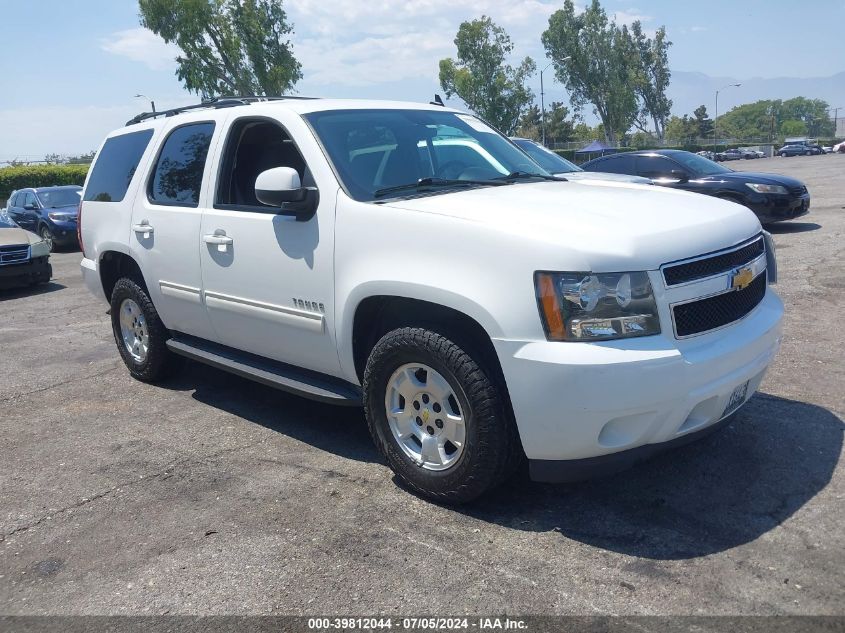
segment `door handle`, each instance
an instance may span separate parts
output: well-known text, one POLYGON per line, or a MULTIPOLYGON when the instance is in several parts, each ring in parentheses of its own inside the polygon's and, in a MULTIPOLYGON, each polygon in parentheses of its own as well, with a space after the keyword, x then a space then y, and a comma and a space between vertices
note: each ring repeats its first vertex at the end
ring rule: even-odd
POLYGON ((154 227, 150 225, 146 220, 142 220, 141 224, 136 224, 132 226, 133 231, 137 233, 143 233, 143 238, 149 238, 154 232, 154 227))
POLYGON ((208 244, 217 246, 217 251, 223 253, 227 252, 228 246, 233 245, 233 238, 226 235, 224 231, 219 230, 212 234, 207 234, 203 236, 203 241, 208 244))
POLYGON ((215 234, 203 235, 203 241, 209 244, 223 246, 232 245, 234 239, 225 235, 215 234))

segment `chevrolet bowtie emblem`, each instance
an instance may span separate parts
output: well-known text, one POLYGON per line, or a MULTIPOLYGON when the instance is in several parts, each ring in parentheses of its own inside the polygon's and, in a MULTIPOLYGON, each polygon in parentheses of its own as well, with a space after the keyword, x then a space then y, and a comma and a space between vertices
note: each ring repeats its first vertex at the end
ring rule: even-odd
POLYGON ((422 414, 422 418, 425 423, 429 423, 428 422, 430 415, 428 409, 425 409, 422 414))
POLYGON ((735 271, 731 278, 731 288, 735 290, 743 290, 753 281, 754 275, 753 270, 747 266, 746 268, 742 268, 735 271))

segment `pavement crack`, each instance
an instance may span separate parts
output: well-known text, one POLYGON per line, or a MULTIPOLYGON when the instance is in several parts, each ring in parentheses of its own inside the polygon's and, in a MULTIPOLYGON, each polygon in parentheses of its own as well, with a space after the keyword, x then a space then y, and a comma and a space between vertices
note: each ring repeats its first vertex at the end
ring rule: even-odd
POLYGON ((86 376, 77 376, 28 391, 10 395, 0 398, 0 403, 8 402, 13 400, 19 398, 49 390, 69 383, 82 381, 100 377, 118 369, 119 365, 115 364, 114 366, 99 372, 86 376))
POLYGON ((254 442, 220 450, 198 457, 189 457, 171 462, 154 473, 143 474, 131 480, 115 484, 109 488, 52 512, 43 515, 23 525, 17 527, 5 533, 0 533, 0 544, 12 536, 35 528, 56 516, 85 506, 106 497, 119 490, 133 487, 146 482, 168 479, 172 476, 173 472, 183 467, 201 463, 212 460, 224 455, 251 448, 265 442, 264 438, 254 442))

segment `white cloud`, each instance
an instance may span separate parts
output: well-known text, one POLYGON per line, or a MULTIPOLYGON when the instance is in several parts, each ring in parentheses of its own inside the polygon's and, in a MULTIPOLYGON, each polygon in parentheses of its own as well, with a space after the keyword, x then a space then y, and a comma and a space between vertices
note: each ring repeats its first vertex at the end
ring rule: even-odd
POLYGON ((148 29, 141 27, 134 28, 115 32, 100 41, 102 50, 117 55, 126 57, 134 61, 143 63, 153 70, 166 70, 174 67, 174 61, 179 52, 179 48, 172 44, 168 44, 148 29))
POLYGON ((455 55, 454 38, 460 22, 488 15, 508 32, 514 42, 514 61, 530 55, 540 62, 545 56, 539 36, 547 28, 548 18, 561 4, 556 0, 477 0, 472 3, 457 3, 453 0, 417 0, 401 3, 391 0, 372 0, 365 2, 351 2, 347 0, 290 0, 285 4, 295 28, 294 53, 303 65, 304 80, 301 86, 303 91, 331 92, 331 86, 364 87, 418 78, 437 82, 438 60, 455 55))

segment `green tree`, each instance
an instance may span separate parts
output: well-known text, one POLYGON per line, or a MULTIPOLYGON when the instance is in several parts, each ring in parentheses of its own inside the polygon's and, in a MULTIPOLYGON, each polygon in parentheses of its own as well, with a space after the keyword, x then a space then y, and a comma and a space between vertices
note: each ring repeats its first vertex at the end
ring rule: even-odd
POLYGON ((569 118, 570 110, 561 102, 553 102, 550 106, 546 114, 546 134, 547 142, 554 143, 559 143, 566 142, 572 139, 575 125, 575 118, 569 118))
POLYGON ((709 118, 705 104, 700 106, 694 110, 693 115, 695 119, 696 133, 698 138, 708 138, 712 136, 713 132, 713 120, 709 118))
POLYGON ((439 81, 448 98, 457 94, 469 108, 505 134, 512 134, 519 123, 521 115, 533 100, 534 94, 526 85, 526 81, 536 70, 535 62, 528 56, 515 68, 505 63, 506 58, 514 51, 512 41, 505 31, 485 15, 479 19, 461 23, 454 41, 457 48, 457 61, 450 58, 439 60, 439 81))
POLYGON ((625 27, 620 28, 607 17, 598 0, 593 0, 582 13, 577 14, 572 0, 565 0, 563 8, 556 11, 549 19, 549 27, 541 36, 548 57, 552 60, 558 80, 565 85, 570 94, 570 101, 574 109, 579 110, 589 102, 603 125, 607 142, 613 145, 631 127, 639 110, 636 94, 633 89, 636 62, 632 40, 625 27))
POLYGON ((294 57, 288 37, 293 31, 280 0, 139 0, 140 23, 170 43, 175 43, 182 51, 176 59, 178 66, 176 74, 189 91, 208 97, 226 94, 278 96, 290 91, 302 76, 300 63, 294 57))
POLYGON ((780 129, 781 134, 786 137, 803 136, 807 134, 808 129, 806 123, 801 120, 796 120, 787 120, 782 122, 780 129))
POLYGON ((520 118, 519 122, 515 131, 516 135, 538 141, 541 137, 541 109, 535 104, 527 109, 520 118))
POLYGON ((784 124, 789 122, 788 129, 804 129, 794 135, 833 136, 833 123, 829 117, 829 106, 826 101, 819 99, 809 99, 802 97, 797 97, 787 100, 762 100, 733 108, 718 119, 719 134, 739 138, 771 138, 778 132, 784 135, 784 124), (801 123, 803 128, 796 124, 801 123))
POLYGON ((690 144, 698 135, 698 126, 696 120, 684 114, 683 117, 673 116, 668 120, 666 127, 666 138, 686 144, 690 144))
POLYGON ((666 37, 665 27, 661 27, 657 30, 654 39, 649 38, 643 33, 640 21, 636 21, 632 24, 631 35, 633 48, 636 54, 634 69, 634 89, 640 101, 640 117, 636 124, 639 129, 645 132, 645 121, 650 118, 658 139, 663 140, 665 133, 665 126, 671 112, 672 100, 667 97, 666 92, 671 76, 668 66, 668 49, 672 44, 666 37))

